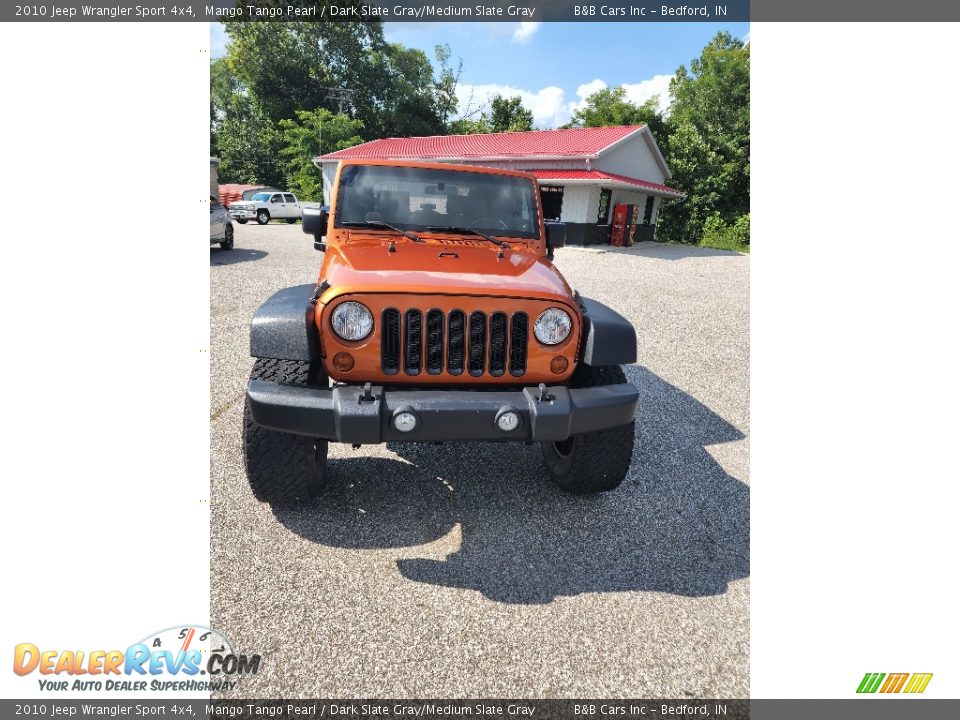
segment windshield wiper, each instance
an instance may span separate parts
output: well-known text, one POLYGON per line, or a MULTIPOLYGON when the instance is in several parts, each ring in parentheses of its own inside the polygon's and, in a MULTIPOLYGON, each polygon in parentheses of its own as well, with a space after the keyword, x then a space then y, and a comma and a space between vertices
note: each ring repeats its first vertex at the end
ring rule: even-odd
POLYGON ((510 248, 509 243, 497 239, 491 236, 472 228, 456 226, 428 226, 425 230, 430 231, 448 232, 452 233, 476 235, 502 248, 510 248))
POLYGON ((424 242, 424 240, 413 233, 379 220, 368 220, 366 221, 348 221, 340 223, 344 227, 366 227, 392 230, 416 242, 424 242))

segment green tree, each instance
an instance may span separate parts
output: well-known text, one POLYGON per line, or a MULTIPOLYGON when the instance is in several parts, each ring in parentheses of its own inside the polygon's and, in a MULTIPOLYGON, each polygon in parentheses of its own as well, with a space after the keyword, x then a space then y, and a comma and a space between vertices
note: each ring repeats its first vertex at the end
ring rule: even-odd
POLYGON ((489 121, 485 112, 479 112, 467 117, 462 117, 449 123, 448 130, 449 134, 456 134, 461 135, 490 133, 492 130, 489 121))
POLYGON ((490 105, 490 124, 492 132, 519 131, 527 131, 533 128, 533 115, 531 111, 524 107, 521 97, 517 96, 507 99, 498 94, 492 98, 490 105))
POLYGON ((322 201, 322 183, 319 169, 314 166, 313 161, 318 155, 343 149, 362 142, 360 135, 361 123, 343 114, 334 114, 323 108, 312 111, 296 111, 297 119, 282 119, 279 123, 282 147, 279 152, 283 159, 284 186, 296 194, 300 200, 322 201))
POLYGON ((422 51, 385 42, 381 22, 356 22, 312 23, 308 22, 226 23, 230 41, 227 47, 228 65, 243 89, 256 99, 264 114, 276 123, 283 119, 295 119, 297 110, 322 108, 335 112, 345 111, 363 122, 363 139, 443 132, 459 75, 449 65, 449 47, 438 48, 439 73, 436 77, 428 57, 422 51))
POLYGON ((385 45, 381 23, 322 22, 230 22, 225 24, 228 37, 227 56, 230 68, 245 90, 257 99, 264 113, 274 122, 287 118, 294 118, 296 110, 323 107, 333 111, 339 103, 330 89, 346 89, 354 91, 354 103, 359 106, 372 95, 371 85, 380 81, 374 67, 374 51, 383 50, 385 45))
POLYGON ((219 177, 223 183, 266 184, 278 185, 283 179, 277 155, 280 145, 280 138, 273 123, 265 116, 253 98, 243 90, 237 78, 230 70, 226 58, 218 58, 211 62, 210 124, 211 154, 220 158, 219 177))
POLYGON ((455 69, 452 63, 452 52, 449 44, 435 45, 435 58, 440 70, 433 82, 433 90, 435 101, 435 106, 439 117, 444 126, 449 129, 453 117, 459 106, 459 100, 457 96, 457 89, 462 71, 462 60, 458 60, 455 69))
POLYGON ((681 65, 670 84, 672 98, 665 153, 674 175, 672 183, 688 194, 687 201, 666 203, 659 217, 658 237, 675 242, 698 243, 703 239, 706 220, 717 214, 726 226, 750 227, 739 219, 749 213, 749 84, 749 46, 722 30, 707 44, 699 57, 692 61, 689 71, 681 65))
POLYGON ((506 98, 500 95, 496 95, 492 99, 488 108, 476 109, 468 114, 450 122, 447 129, 450 134, 479 134, 496 132, 523 131, 531 130, 533 125, 533 117, 532 112, 525 108, 520 97, 506 98))
POLYGON ((658 108, 659 98, 654 96, 639 106, 629 100, 623 87, 601 89, 588 97, 584 108, 575 111, 566 127, 592 127, 647 124, 659 145, 663 142, 666 136, 664 119, 658 108))

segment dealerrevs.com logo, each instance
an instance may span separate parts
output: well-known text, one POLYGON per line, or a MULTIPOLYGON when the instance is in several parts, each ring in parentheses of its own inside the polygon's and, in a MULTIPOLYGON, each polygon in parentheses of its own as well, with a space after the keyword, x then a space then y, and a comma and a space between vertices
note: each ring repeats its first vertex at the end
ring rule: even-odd
POLYGON ((193 692, 230 691, 237 687, 240 676, 258 673, 261 655, 237 654, 230 640, 223 634, 206 626, 187 625, 173 627, 151 634, 123 650, 68 650, 42 649, 30 642, 15 645, 13 671, 20 676, 38 675, 39 689, 46 691, 166 691, 193 692))
POLYGON ((923 693, 933 676, 933 673, 871 673, 867 672, 864 676, 855 692, 870 694, 874 693, 891 694, 901 693, 914 694, 923 693))

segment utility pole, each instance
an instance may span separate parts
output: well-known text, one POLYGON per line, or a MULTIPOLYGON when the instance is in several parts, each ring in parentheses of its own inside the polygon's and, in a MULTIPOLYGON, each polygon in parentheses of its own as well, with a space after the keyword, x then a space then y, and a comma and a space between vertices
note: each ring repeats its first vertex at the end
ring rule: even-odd
MULTIPOLYGON (((337 102, 338 114, 343 115, 346 108, 352 105, 355 90, 350 88, 320 88, 326 92, 328 98, 337 102)), ((318 131, 319 155, 323 155, 322 144, 322 119, 318 123, 318 131)), ((321 190, 322 188, 322 172, 321 173, 321 190)), ((322 166, 316 167, 322 171, 322 166)))
POLYGON ((337 104, 338 110, 338 114, 344 114, 345 109, 352 104, 353 98, 356 91, 350 88, 322 88, 327 94, 327 98, 334 100, 337 104))

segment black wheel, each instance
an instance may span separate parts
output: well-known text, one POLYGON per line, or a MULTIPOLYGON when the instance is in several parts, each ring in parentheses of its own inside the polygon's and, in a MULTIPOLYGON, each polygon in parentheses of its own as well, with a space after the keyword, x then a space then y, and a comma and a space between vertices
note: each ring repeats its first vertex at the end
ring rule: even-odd
MULTIPOLYGON (((574 494, 591 494, 612 490, 619 486, 627 475, 632 456, 634 441, 634 420, 628 424, 600 431, 572 436, 565 441, 541 443, 545 465, 552 479, 561 489, 574 494)), ((624 383, 627 379, 619 366, 593 367, 580 365, 571 380, 571 387, 589 387, 624 383)))
POLYGON ((237 219, 236 222, 240 224, 246 224, 248 221, 248 219, 237 219))
POLYGON ((288 218, 287 221, 288 224, 293 224, 297 222, 297 218, 288 218))
POLYGON ((220 247, 225 250, 232 250, 234 246, 234 240, 233 229, 231 225, 227 225, 225 229, 224 240, 220 243, 220 247))
MULTIPOLYGON (((319 493, 327 479, 326 464, 328 441, 266 429, 254 421, 247 401, 244 410, 244 455, 247 478, 254 495, 258 500, 275 505, 290 505, 302 502, 319 493)), ((257 359, 251 372, 251 378, 283 384, 326 387, 327 379, 321 368, 305 362, 264 359, 257 359)))
POLYGON ((257 212, 256 220, 258 224, 262 225, 266 225, 270 219, 270 215, 268 211, 262 209, 257 212))

